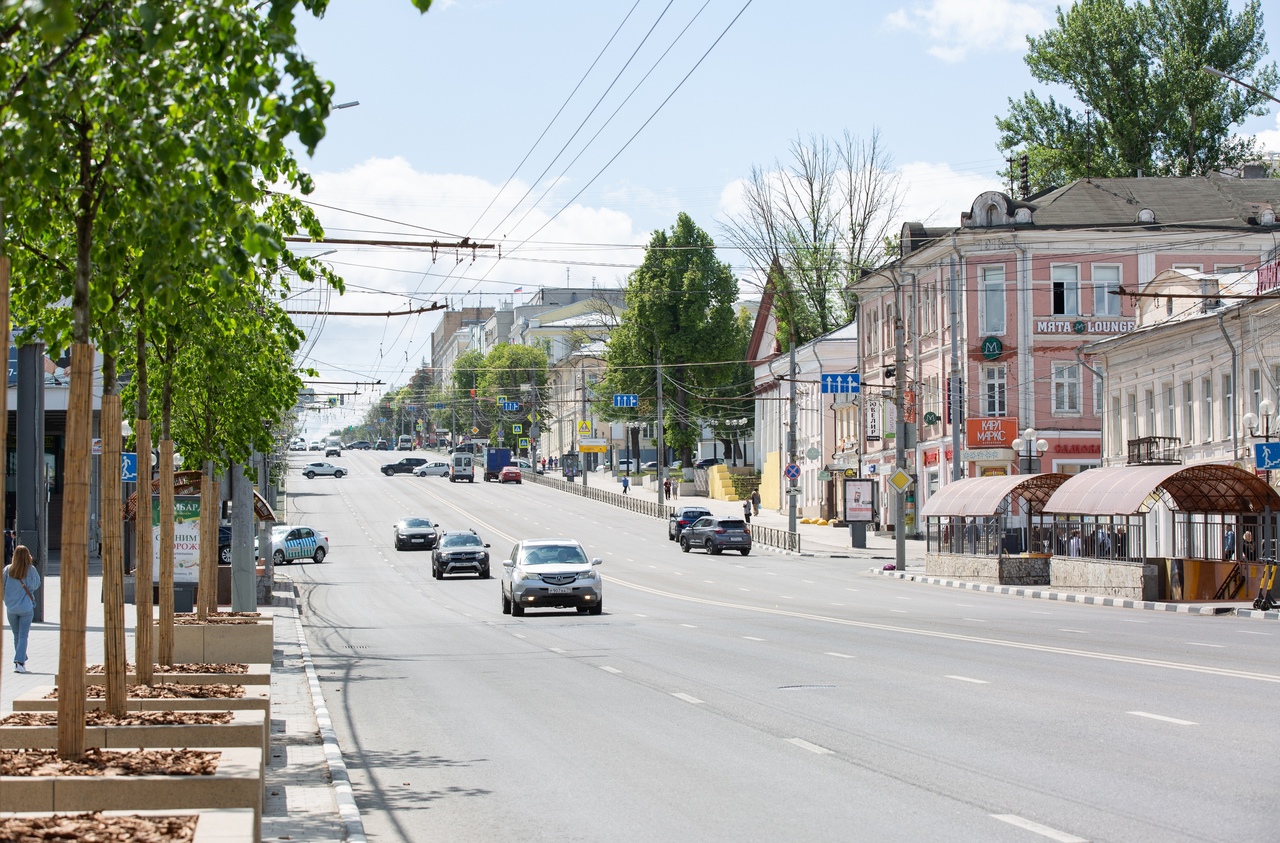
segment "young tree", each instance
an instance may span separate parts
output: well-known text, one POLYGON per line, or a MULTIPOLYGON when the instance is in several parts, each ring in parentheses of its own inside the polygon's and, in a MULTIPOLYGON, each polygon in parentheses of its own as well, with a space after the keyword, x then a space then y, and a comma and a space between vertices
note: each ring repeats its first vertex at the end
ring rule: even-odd
POLYGON ((1247 116, 1265 114, 1266 97, 1201 72, 1207 64, 1267 92, 1275 91, 1278 80, 1275 64, 1262 65, 1267 50, 1260 2, 1249 0, 1239 14, 1232 14, 1227 0, 1082 0, 1066 10, 1058 9, 1056 27, 1028 40, 1027 64, 1036 80, 1068 88, 1082 108, 1029 92, 1019 100, 1009 99, 1010 113, 996 121, 1000 149, 1007 154, 1024 151, 1029 157, 1031 190, 1035 192, 1085 177, 1133 177, 1140 172, 1157 176, 1201 175, 1241 164, 1253 153, 1252 142, 1230 134, 1247 116))

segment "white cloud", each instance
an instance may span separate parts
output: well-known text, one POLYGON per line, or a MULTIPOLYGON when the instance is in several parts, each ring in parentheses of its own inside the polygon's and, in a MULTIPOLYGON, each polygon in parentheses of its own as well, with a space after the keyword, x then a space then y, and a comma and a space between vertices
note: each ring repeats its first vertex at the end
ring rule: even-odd
POLYGON ((1272 153, 1280 153, 1280 112, 1276 117, 1276 128, 1271 130, 1258 131, 1254 136, 1261 151, 1272 153))
POLYGON ((1051 21, 1050 13, 1056 3, 1051 0, 931 0, 910 7, 897 9, 886 16, 885 23, 890 28, 922 34, 930 43, 928 52, 940 60, 953 63, 963 60, 969 52, 1025 49, 1025 35, 1043 31, 1051 21))
POLYGON ((955 171, 948 163, 912 162, 900 167, 905 197, 903 206, 902 221, 921 222, 928 226, 943 227, 960 225, 960 214, 970 209, 974 200, 980 193, 990 190, 1007 190, 1007 186, 993 175, 955 171))

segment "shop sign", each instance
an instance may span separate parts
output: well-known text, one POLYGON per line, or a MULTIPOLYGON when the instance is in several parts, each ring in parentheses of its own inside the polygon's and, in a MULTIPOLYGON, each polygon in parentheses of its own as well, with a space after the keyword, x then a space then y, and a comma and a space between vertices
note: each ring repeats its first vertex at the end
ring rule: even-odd
POLYGON ((939 464, 939 452, 935 450, 924 452, 924 459, 923 461, 925 466, 931 466, 939 464))
POLYGON ((1078 319, 1074 320, 1036 320, 1035 325, 1036 334, 1097 334, 1112 335, 1132 332, 1136 323, 1132 320, 1095 320, 1078 319))
POLYGON ((998 448, 991 448, 987 449, 967 449, 961 451, 961 461, 966 462, 1005 462, 1012 461, 1016 455, 1012 449, 998 448))
POLYGON ((937 413, 931 411, 925 413, 923 417, 926 426, 930 426, 938 424, 941 419, 937 413))
POLYGON ((1069 443, 1056 445, 1053 449, 1060 454, 1100 454, 1100 443, 1069 443))
POLYGON ((966 444, 972 448, 1007 448, 1019 436, 1017 417, 990 417, 966 419, 966 444))
POLYGON ((1260 267, 1257 272, 1257 294, 1261 295, 1280 290, 1280 259, 1260 267))
POLYGON ((868 399, 866 402, 866 433, 865 437, 867 441, 878 441, 881 437, 881 426, 880 403, 880 399, 868 399))

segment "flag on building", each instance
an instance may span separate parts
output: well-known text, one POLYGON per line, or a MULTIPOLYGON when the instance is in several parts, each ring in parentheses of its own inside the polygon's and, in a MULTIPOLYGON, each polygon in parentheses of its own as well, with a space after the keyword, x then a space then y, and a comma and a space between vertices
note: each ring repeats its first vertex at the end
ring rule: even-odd
POLYGON ((522 293, 523 291, 523 287, 518 287, 513 290, 513 293, 522 293))

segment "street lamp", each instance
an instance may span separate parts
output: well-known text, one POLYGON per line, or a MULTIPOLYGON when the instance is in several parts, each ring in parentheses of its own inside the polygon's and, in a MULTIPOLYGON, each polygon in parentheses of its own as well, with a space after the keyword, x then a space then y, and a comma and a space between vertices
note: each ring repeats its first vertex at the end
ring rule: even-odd
MULTIPOLYGON (((1260 438, 1269 443, 1271 438, 1271 422, 1275 412, 1274 403, 1269 399, 1263 399, 1259 405, 1260 419, 1258 414, 1251 412, 1244 414, 1242 421, 1244 426, 1254 438, 1260 438)), ((1271 482, 1271 469, 1264 469, 1264 477, 1269 486, 1271 482)))
POLYGON ((1049 446, 1047 441, 1043 438, 1036 440, 1037 431, 1030 427, 1022 432, 1022 437, 1014 440, 1011 445, 1021 458, 1020 473, 1028 474, 1039 472, 1039 456, 1046 452, 1049 446))

